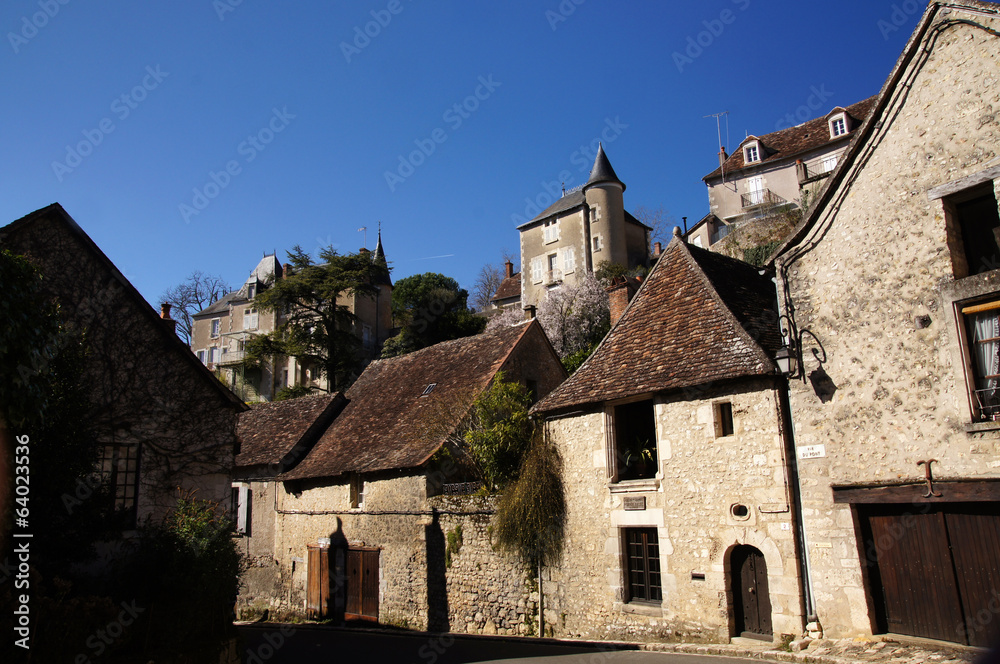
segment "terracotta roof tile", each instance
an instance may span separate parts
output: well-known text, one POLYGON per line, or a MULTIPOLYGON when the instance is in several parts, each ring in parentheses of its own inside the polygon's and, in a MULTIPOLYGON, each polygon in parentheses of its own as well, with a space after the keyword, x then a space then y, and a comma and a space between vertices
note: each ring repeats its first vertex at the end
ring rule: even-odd
MULTIPOLYGON (((831 139, 828 121, 832 113, 808 121, 799 125, 756 137, 763 149, 760 162, 754 162, 750 167, 756 167, 773 162, 781 161, 819 148, 829 143, 846 142, 853 138, 854 130, 841 137, 831 139)), ((842 109, 855 121, 855 130, 867 117, 873 108, 878 94, 842 109)), ((748 137, 725 161, 725 170, 728 175, 746 168, 742 146, 754 137, 748 137)), ((721 176, 721 168, 717 168, 702 179, 707 180, 721 176)))
POLYGON ((776 370, 771 358, 782 342, 777 325, 776 289, 769 275, 746 263, 686 244, 676 237, 669 245, 623 315, 591 357, 571 377, 535 406, 536 411, 544 412, 674 389, 681 389, 720 380, 773 374, 776 370))
POLYGON ((473 398, 485 388, 529 329, 538 322, 505 328, 471 337, 445 342, 399 357, 372 362, 345 395, 350 402, 300 464, 282 476, 283 480, 337 476, 350 472, 369 472, 417 467, 428 460, 465 416, 473 398), (424 394, 430 384, 436 385, 428 394, 424 394))
POLYGON ((253 404, 250 410, 240 414, 237 423, 237 435, 240 441, 240 452, 235 459, 237 467, 279 463, 300 443, 310 443, 326 428, 345 403, 344 397, 338 393, 304 397, 276 402, 253 404))
POLYGON ((520 297, 521 291, 521 273, 516 273, 510 277, 506 277, 501 283, 491 301, 505 300, 509 298, 520 297))

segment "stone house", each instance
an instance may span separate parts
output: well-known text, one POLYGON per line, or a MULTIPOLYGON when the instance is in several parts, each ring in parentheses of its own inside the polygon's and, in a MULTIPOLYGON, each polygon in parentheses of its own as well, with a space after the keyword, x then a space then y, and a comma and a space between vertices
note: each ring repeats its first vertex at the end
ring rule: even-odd
POLYGON ((239 605, 278 605, 282 603, 281 585, 274 547, 277 516, 274 507, 276 499, 278 476, 303 458, 348 402, 341 393, 309 396, 275 402, 251 404, 250 410, 240 414, 237 423, 238 449, 235 459, 232 488, 233 519, 236 526, 237 544, 247 564, 243 577, 239 605))
POLYGON ((566 544, 561 565, 545 571, 546 620, 558 634, 576 637, 629 639, 684 638, 716 641, 742 635, 770 640, 801 633, 805 624, 801 588, 796 467, 792 452, 785 383, 773 360, 781 342, 777 327, 776 294, 772 276, 740 261, 687 244, 676 234, 610 332, 587 361, 533 410, 544 417, 546 433, 562 454, 567 507, 566 544))
POLYGON ((858 128, 870 112, 875 100, 874 96, 846 107, 836 107, 823 116, 760 136, 748 136, 731 155, 727 155, 724 147, 720 152, 720 166, 703 178, 708 188, 710 212, 686 232, 686 237, 692 245, 719 250, 715 246, 733 230, 744 226, 747 222, 764 220, 802 207, 803 197, 813 197, 835 168, 858 128))
POLYGON ((473 399, 490 385, 497 372, 525 383, 536 395, 545 396, 567 376, 537 320, 522 324, 439 344, 400 357, 374 361, 345 393, 347 405, 300 460, 279 476, 274 488, 274 551, 281 587, 279 596, 294 609, 306 608, 308 614, 350 620, 370 620, 422 629, 516 633, 531 623, 531 591, 517 562, 494 554, 489 543, 488 526, 493 510, 491 501, 443 494, 446 487, 472 478, 445 443, 466 416, 473 399))
POLYGON ((651 229, 625 210, 623 199, 625 185, 617 176, 604 151, 600 145, 588 181, 578 189, 568 192, 533 219, 519 226, 521 263, 523 275, 520 279, 520 303, 522 308, 538 306, 548 291, 562 284, 575 284, 605 261, 632 267, 649 265, 649 234, 651 229))
POLYGON ((505 263, 505 270, 504 277, 490 301, 492 310, 519 307, 521 300, 521 272, 514 272, 514 267, 512 262, 508 260, 505 263))
MULTIPOLYGON (((290 273, 291 265, 281 265, 274 254, 264 256, 239 289, 227 294, 192 317, 191 349, 210 370, 218 372, 225 382, 246 401, 270 401, 280 389, 295 386, 308 386, 323 390, 328 388, 326 377, 321 377, 310 363, 294 357, 278 357, 260 367, 245 367, 245 344, 252 335, 272 333, 285 321, 279 312, 261 310, 255 304, 255 298, 277 279, 281 279, 290 273)), ((338 298, 338 304, 345 307, 358 318, 352 332, 361 344, 361 361, 365 364, 378 356, 383 342, 390 336, 392 329, 391 298, 392 284, 387 268, 376 283, 379 291, 375 297, 345 293, 338 298)), ((374 262, 387 266, 380 231, 376 247, 371 255, 374 262)))
POLYGON ((85 333, 88 351, 85 361, 86 382, 91 386, 91 416, 102 450, 100 462, 103 479, 114 487, 113 502, 117 528, 127 533, 146 520, 159 521, 176 503, 179 490, 228 506, 236 438, 235 420, 247 407, 202 365, 175 333, 168 307, 159 316, 85 232, 59 204, 49 205, 0 229, 0 247, 28 257, 43 273, 45 290, 57 301, 68 331, 85 333))
POLYGON ((962 0, 930 3, 852 143, 812 210, 774 255, 791 361, 791 406, 799 455, 812 607, 827 635, 834 637, 894 633, 984 646, 999 636, 996 608, 1000 584, 1000 404, 997 394, 1000 281, 998 122, 1000 103, 1000 5, 962 0))

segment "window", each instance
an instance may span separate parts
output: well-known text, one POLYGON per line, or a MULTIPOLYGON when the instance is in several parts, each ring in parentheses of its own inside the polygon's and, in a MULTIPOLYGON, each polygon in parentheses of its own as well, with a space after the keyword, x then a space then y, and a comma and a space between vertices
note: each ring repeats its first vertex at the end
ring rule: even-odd
POLYGON ((208 349, 208 364, 216 364, 219 360, 219 349, 216 347, 212 347, 208 349))
POLYGON ((760 161, 760 156, 759 145, 755 140, 744 147, 744 159, 745 163, 754 163, 760 161))
POLYGON ((362 339, 363 347, 367 350, 372 350, 374 347, 374 340, 371 326, 367 324, 362 324, 362 339))
POLYGON ((973 407, 974 419, 979 421, 1000 419, 1000 358, 1000 300, 993 300, 961 307, 961 313, 965 321, 968 357, 971 368, 970 386, 973 392, 973 407))
POLYGON ((204 350, 198 350, 197 353, 198 360, 204 364, 206 363, 206 351, 204 350))
POLYGON ((722 437, 729 436, 734 434, 734 427, 732 405, 729 401, 714 404, 716 437, 722 437))
POLYGON ((561 251, 563 259, 563 273, 566 274, 574 272, 575 268, 575 251, 573 247, 564 247, 561 251))
POLYGON ((257 309, 249 308, 244 311, 244 330, 253 330, 258 328, 259 320, 257 309))
POLYGON ((825 157, 822 161, 822 166, 823 172, 832 172, 836 167, 838 162, 838 158, 836 155, 825 157))
POLYGON ((134 528, 136 524, 139 459, 139 451, 137 445, 119 444, 104 447, 102 451, 101 464, 101 471, 103 480, 111 489, 111 506, 116 515, 122 518, 124 528, 134 528))
POLYGON ((558 220, 551 220, 543 223, 543 229, 544 243, 550 243, 558 240, 558 220))
POLYGON ((658 538, 656 528, 625 528, 624 532, 625 550, 627 576, 626 581, 626 601, 662 602, 662 591, 661 587, 658 538))
MULTIPOLYGON (((699 234, 699 236, 695 236, 692 242, 690 243, 694 245, 694 246, 701 247, 703 246, 702 238, 699 234)), ((728 230, 728 227, 725 228, 728 230)))
POLYGON ((539 283, 543 280, 544 264, 544 257, 538 256, 531 260, 531 273, 532 283, 539 283))
POLYGON ((434 389, 436 387, 436 383, 430 383, 432 384, 428 384, 422 393, 421 396, 425 396, 430 394, 434 389))
POLYGON ((600 208, 597 204, 589 208, 589 221, 592 223, 599 221, 601 217, 600 214, 600 208))
POLYGON ((762 176, 754 176, 746 180, 746 194, 744 207, 762 204, 764 197, 764 185, 762 176))
POLYGON ((248 299, 254 299, 256 292, 257 289, 256 284, 249 284, 248 287, 248 299))
POLYGON ((220 319, 213 319, 211 322, 211 338, 217 338, 220 333, 220 319))
MULTIPOLYGON (((710 227, 710 236, 709 240, 710 244, 714 244, 727 236, 730 230, 729 225, 722 222, 714 224, 710 227)), ((695 239, 700 241, 700 237, 695 239)), ((697 246, 701 246, 699 243, 697 246)))
POLYGON ((955 274, 957 278, 1000 268, 1000 216, 992 180, 980 185, 943 199, 955 274))
POLYGON ((251 535, 251 510, 252 492, 249 483, 236 482, 232 484, 232 512, 231 516, 235 526, 235 532, 247 536, 251 535))
POLYGON ((592 237, 593 243, 593 251, 596 252, 601 251, 603 247, 602 239, 600 235, 596 235, 592 237))
POLYGON ((831 138, 835 138, 846 134, 848 130, 846 117, 843 113, 830 119, 829 123, 831 138))
POLYGON ((609 430, 612 435, 614 458, 609 468, 615 481, 622 481, 654 478, 658 470, 658 460, 653 399, 612 406, 610 410, 610 423, 609 430))
POLYGON ((558 253, 554 253, 547 256, 547 265, 548 273, 547 277, 549 282, 556 281, 561 279, 561 274, 558 267, 558 253))
POLYGON ((349 483, 350 505, 351 509, 363 509, 364 499, 364 482, 360 475, 356 474, 351 474, 349 483))

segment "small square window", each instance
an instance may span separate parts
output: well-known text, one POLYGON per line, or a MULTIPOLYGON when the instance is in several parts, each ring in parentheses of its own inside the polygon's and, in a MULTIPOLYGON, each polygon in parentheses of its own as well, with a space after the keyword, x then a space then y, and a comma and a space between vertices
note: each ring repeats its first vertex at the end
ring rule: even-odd
POLYGON ((623 567, 627 570, 626 583, 626 601, 662 602, 662 593, 657 528, 627 528, 623 530, 626 563, 623 567))
POLYGON ((589 208, 589 219, 591 223, 599 221, 601 217, 600 214, 600 207, 596 205, 589 208))
POLYGON ((593 243, 593 252, 597 252, 602 250, 602 241, 600 235, 596 235, 592 237, 593 243))
POLYGON ((722 402, 714 404, 716 437, 722 437, 734 435, 734 426, 732 406, 731 402, 722 402))

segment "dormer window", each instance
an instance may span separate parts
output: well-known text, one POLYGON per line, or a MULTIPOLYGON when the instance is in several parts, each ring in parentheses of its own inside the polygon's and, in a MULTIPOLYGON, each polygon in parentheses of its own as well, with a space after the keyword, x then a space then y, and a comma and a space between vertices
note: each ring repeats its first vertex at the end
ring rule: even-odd
POLYGON ((832 117, 829 121, 830 132, 831 138, 836 138, 845 134, 848 133, 848 128, 847 117, 843 112, 837 115, 832 117))
POLYGON ((745 163, 755 163, 760 161, 760 152, 759 143, 755 141, 752 142, 743 147, 744 153, 744 159, 745 163))
POLYGON ((421 396, 427 396, 433 391, 437 384, 435 383, 430 383, 432 384, 428 384, 422 393, 421 396))
POLYGON ((256 284, 249 284, 248 287, 248 299, 254 299, 254 298, 256 294, 256 284))

